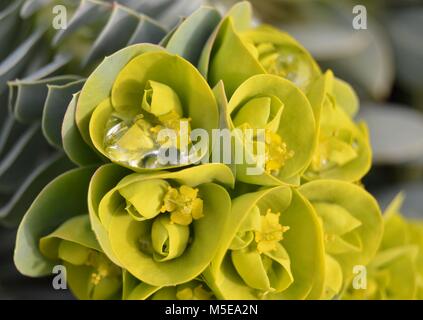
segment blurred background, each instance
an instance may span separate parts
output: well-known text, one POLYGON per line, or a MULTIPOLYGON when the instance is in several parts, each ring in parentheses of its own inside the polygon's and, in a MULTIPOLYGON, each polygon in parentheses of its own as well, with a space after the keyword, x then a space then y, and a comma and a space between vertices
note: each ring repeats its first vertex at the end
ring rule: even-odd
MULTIPOLYGON (((360 96, 361 108, 358 118, 366 121, 370 130, 373 153, 373 168, 363 181, 366 188, 377 197, 384 209, 400 190, 406 194, 403 211, 406 216, 423 218, 423 0, 249 0, 254 8, 256 22, 267 23, 290 33, 305 46, 324 69, 331 68, 338 77, 351 83, 360 96), (367 29, 355 30, 352 24, 357 14, 352 12, 355 5, 365 5, 367 16, 367 29)), ((64 299, 72 296, 66 291, 57 292, 50 287, 51 279, 27 279, 16 272, 12 260, 15 229, 0 227, 0 299, 31 298, 64 299)), ((177 23, 179 18, 189 14, 202 4, 206 3, 215 6, 223 13, 237 1, 229 0, 122 0, 117 2, 129 7, 136 12, 146 14, 155 19, 168 31, 177 23)), ((55 0, 36 0, 30 1, 0 0, 0 38, 7 34, 15 39, 35 28, 47 13, 41 8, 55 0), (20 27, 10 34, 6 12, 12 2, 20 3, 16 20, 20 27)), ((99 60, 104 50, 90 50, 99 34, 103 33, 112 14, 100 10, 94 22, 80 34, 85 40, 86 48, 78 47, 80 58, 88 52, 97 52, 99 60)), ((17 193, 16 189, 3 194, 0 188, 0 194, 5 206, 10 205, 10 201, 17 193)), ((2 90, 5 79, 0 65, 0 102, 7 100, 7 90, 2 90)), ((95 57, 78 71, 82 78, 90 71, 96 61, 95 57)), ((0 60, 6 57, 11 48, 6 48, 6 40, 0 46, 0 60)), ((0 150, 0 187, 5 169, 3 164, 4 152, 0 150)), ((76 12, 81 0, 63 0, 76 12)), ((48 147, 43 152, 48 155, 55 154, 48 147)), ((121 43, 108 50, 115 50, 125 45, 121 43)), ((28 198, 27 203, 33 200, 33 195, 28 198)), ((72 86, 78 87, 78 83, 72 82, 72 86)), ((47 34, 43 39, 54 36, 47 34)), ((0 207, 0 217, 4 210, 0 207)), ((57 52, 57 47, 50 50, 57 52)))

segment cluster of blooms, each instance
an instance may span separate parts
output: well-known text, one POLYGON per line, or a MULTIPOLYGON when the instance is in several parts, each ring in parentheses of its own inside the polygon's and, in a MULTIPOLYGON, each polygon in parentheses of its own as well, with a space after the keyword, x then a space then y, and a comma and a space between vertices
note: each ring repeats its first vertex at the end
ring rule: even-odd
MULTIPOLYGON (((390 216, 385 223, 392 232, 383 234, 384 222, 377 202, 359 183, 371 166, 371 152, 366 125, 352 121, 358 107, 358 100, 351 87, 328 71, 324 74, 308 52, 288 34, 267 26, 252 27, 249 3, 239 3, 217 22, 204 7, 186 19, 161 42, 161 46, 144 43, 130 46, 106 58, 90 76, 69 107, 63 125, 63 144, 66 151, 76 153, 92 148, 104 162, 101 166, 82 167, 65 173, 47 186, 34 202, 19 227, 14 261, 22 273, 32 276, 48 275, 54 265, 60 263, 66 267, 68 284, 77 298, 86 299, 321 299, 368 297, 373 298, 390 297, 391 287, 403 289, 397 273, 407 266, 417 271, 418 241, 399 238, 396 216, 390 216), (190 131, 200 128, 210 132, 215 129, 265 129, 264 143, 266 169, 260 174, 250 175, 247 170, 256 157, 253 151, 245 155, 245 162, 228 165, 221 163, 194 164, 174 163, 164 166, 157 162, 157 149, 168 142, 183 156, 183 144, 193 144, 192 140, 171 142, 159 139, 157 134, 160 129, 180 130, 181 121, 187 122, 190 131), (368 289, 351 287, 356 265, 369 267, 368 289), (199 29, 192 30, 192 25, 210 28, 205 41, 198 48, 199 29)), ((415 272, 399 275, 412 278, 415 292, 420 284, 415 272)), ((235 134, 233 141, 234 149, 245 141, 235 134)), ((415 228, 416 239, 423 239, 421 228, 415 228)))

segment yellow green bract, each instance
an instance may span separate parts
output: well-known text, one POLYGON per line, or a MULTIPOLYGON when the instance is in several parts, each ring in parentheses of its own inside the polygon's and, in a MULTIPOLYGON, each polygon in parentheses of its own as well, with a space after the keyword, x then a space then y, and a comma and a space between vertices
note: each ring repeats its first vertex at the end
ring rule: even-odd
POLYGON ((66 278, 70 288, 77 298, 82 299, 117 299, 121 297, 122 285, 122 273, 120 268, 112 263, 103 253, 90 229, 88 214, 77 216, 68 220, 52 233, 40 239, 40 251, 48 258, 52 260, 61 261, 66 268, 66 278))
POLYGON ((380 299, 384 300, 389 299, 397 300, 402 299, 423 299, 423 225, 421 221, 410 220, 403 217, 400 212, 403 199, 401 194, 395 198, 387 209, 384 214, 384 233, 381 244, 377 253, 368 265, 367 272, 367 282, 365 288, 354 288, 353 282, 342 296, 345 299, 380 299))
POLYGON ((372 196, 359 186, 342 181, 328 180, 317 180, 304 184, 299 188, 299 192, 310 201, 319 219, 322 228, 325 247, 327 276, 325 282, 324 298, 333 298, 352 279, 354 266, 361 265, 367 265, 375 254, 381 241, 383 226, 380 210, 377 203, 372 196))
POLYGON ((172 173, 164 172, 149 174, 133 174, 122 176, 120 181, 109 190, 104 190, 101 194, 94 191, 97 180, 112 173, 109 167, 100 168, 92 180, 89 198, 99 204, 97 208, 90 207, 91 219, 99 219, 101 231, 96 233, 99 239, 105 237, 100 242, 107 242, 106 254, 114 261, 141 281, 153 286, 170 286, 184 283, 200 275, 210 262, 216 251, 230 212, 230 198, 226 190, 216 183, 233 185, 233 176, 229 168, 222 164, 208 164, 172 173), (213 232, 208 231, 212 224, 213 232))
MULTIPOLYGON (((312 109, 305 95, 289 81, 273 75, 258 75, 250 78, 240 85, 234 93, 229 101, 227 109, 230 128, 241 130, 235 132, 235 150, 245 150, 245 161, 238 165, 236 171, 237 179, 244 182, 262 185, 298 184, 300 176, 310 163, 314 146, 315 132, 315 122, 312 109), (266 131, 265 144, 266 155, 265 164, 265 171, 261 174, 252 174, 247 172, 259 164, 253 152, 245 146, 245 141, 239 133, 244 129, 262 129, 266 131), (275 167, 274 162, 278 163, 275 167)), ((264 143, 259 139, 257 143, 264 143)))
MULTIPOLYGON (((112 57, 103 61, 88 79, 81 92, 76 113, 77 123, 84 138, 94 145, 97 151, 114 162, 138 172, 143 172, 154 169, 164 169, 186 165, 192 162, 187 159, 191 145, 190 140, 183 142, 179 138, 174 142, 159 137, 159 131, 166 129, 174 131, 177 137, 190 133, 191 129, 202 128, 211 136, 211 130, 218 127, 218 114, 217 105, 211 89, 195 67, 181 57, 169 53, 156 46, 145 44, 140 44, 121 50, 112 57), (156 152, 163 146, 176 148, 181 160, 163 164, 158 161, 156 152), (103 80, 104 72, 109 78, 106 86, 103 80), (95 97, 91 97, 93 88, 97 88, 95 97), (126 62, 119 65, 116 60, 122 60, 126 62), (182 123, 186 126, 185 133, 182 123)), ((202 157, 208 157, 205 153, 202 157)))
POLYGON ((275 187, 266 190, 245 194, 233 200, 232 211, 219 250, 205 274, 206 280, 219 299, 316 299, 320 297, 323 289, 324 275, 324 251, 323 234, 316 214, 308 201, 296 191, 287 187, 275 187))

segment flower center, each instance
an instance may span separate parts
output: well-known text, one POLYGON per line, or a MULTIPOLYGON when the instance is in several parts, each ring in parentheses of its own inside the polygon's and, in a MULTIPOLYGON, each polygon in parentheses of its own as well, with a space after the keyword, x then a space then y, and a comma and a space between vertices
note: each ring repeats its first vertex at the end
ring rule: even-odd
POLYGON ((164 197, 163 204, 160 212, 169 212, 171 221, 178 224, 183 225, 189 225, 193 220, 198 220, 204 216, 203 211, 203 200, 198 197, 198 189, 195 189, 188 186, 182 185, 177 189, 169 186, 167 192, 164 197))
POLYGON ((272 213, 270 208, 268 209, 265 215, 260 216, 260 229, 255 231, 255 240, 257 244, 257 249, 260 253, 272 251, 276 249, 276 245, 279 241, 283 240, 283 233, 289 230, 289 226, 282 226, 279 221, 280 213, 272 213))
POLYGON ((285 165, 286 161, 294 156, 294 150, 288 150, 286 143, 283 140, 280 135, 270 130, 266 129, 265 134, 265 170, 267 173, 276 175, 279 174, 280 169, 285 165))
POLYGON ((103 279, 110 277, 119 277, 121 274, 121 270, 109 260, 104 256, 104 254, 93 251, 91 251, 85 264, 86 265, 91 267, 95 270, 91 273, 90 282, 96 287, 103 279))

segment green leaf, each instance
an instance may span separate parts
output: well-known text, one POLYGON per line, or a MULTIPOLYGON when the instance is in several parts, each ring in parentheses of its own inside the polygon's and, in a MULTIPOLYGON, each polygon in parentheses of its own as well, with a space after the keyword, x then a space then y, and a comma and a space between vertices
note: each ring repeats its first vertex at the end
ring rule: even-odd
POLYGON ((48 154, 48 146, 44 140, 39 125, 35 124, 25 129, 22 135, 18 136, 15 141, 15 137, 10 137, 13 139, 13 143, 10 149, 4 150, 4 154, 0 162, 0 190, 3 192, 10 193, 17 189, 26 178, 36 167, 39 164, 43 154, 48 154), (30 157, 33 161, 27 161, 30 157), (39 155, 38 157, 34 157, 34 155, 39 155))
MULTIPOLYGON (((3 8, 0 12, 0 37, 4 43, 10 43, 12 40, 17 27, 19 14, 19 9, 23 0, 17 0, 19 1, 14 1, 9 4, 3 8)), ((2 46, 0 49, 0 59, 2 60, 9 52, 10 48, 7 46, 2 46)))
POLYGON ((26 65, 26 63, 30 58, 31 54, 35 48, 36 45, 43 35, 45 31, 45 28, 38 28, 13 51, 5 59, 1 61, 0 66, 0 94, 6 87, 6 83, 11 79, 16 78, 26 65))
POLYGON ((59 153, 60 154, 55 154, 46 159, 46 161, 35 168, 26 178, 8 201, 7 203, 3 204, 0 210, 0 223, 7 226, 17 226, 23 215, 32 203, 35 198, 46 184, 63 172, 73 167, 69 160, 59 153))
POLYGON ((341 291, 343 284, 343 280, 342 269, 338 262, 333 258, 330 255, 326 254, 325 271, 325 276, 326 276, 324 285, 325 289, 322 299, 331 299, 337 294, 341 291))
POLYGON ((62 139, 61 135, 62 125, 65 113, 74 93, 78 92, 82 87, 85 81, 83 80, 78 80, 62 85, 48 85, 48 92, 43 109, 42 120, 42 127, 43 133, 49 143, 60 150, 62 147, 62 139))
POLYGON ((224 83, 227 96, 230 98, 238 86, 253 75, 266 73, 265 69, 260 64, 250 53, 248 49, 236 32, 234 28, 234 23, 230 17, 224 20, 219 28, 219 31, 216 37, 215 43, 221 46, 213 45, 212 49, 212 53, 215 52, 210 58, 208 69, 208 80, 212 87, 221 79, 224 83))
POLYGON ((10 109, 14 114, 17 120, 24 123, 28 123, 36 121, 42 118, 44 105, 48 94, 48 85, 63 85, 80 79, 79 76, 64 75, 66 76, 60 76, 33 81, 17 80, 9 83, 9 87, 11 91, 10 109))
POLYGON ((21 17, 23 18, 27 18, 29 17, 42 8, 52 2, 52 0, 26 0, 22 6, 20 12, 21 17))
POLYGON ((119 4, 113 6, 112 12, 107 22, 86 56, 82 63, 83 66, 86 66, 97 60, 106 56, 128 45, 134 44, 135 42, 148 42, 157 43, 164 35, 166 31, 151 19, 119 4), (148 36, 147 32, 152 32, 148 36))
POLYGON ((75 32, 79 28, 87 24, 92 21, 103 18, 105 13, 109 12, 111 6, 107 3, 102 1, 81 0, 78 7, 72 16, 72 18, 68 21, 67 28, 59 30, 55 35, 52 40, 52 45, 55 46, 59 45, 64 39, 68 37, 75 32))

